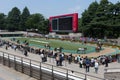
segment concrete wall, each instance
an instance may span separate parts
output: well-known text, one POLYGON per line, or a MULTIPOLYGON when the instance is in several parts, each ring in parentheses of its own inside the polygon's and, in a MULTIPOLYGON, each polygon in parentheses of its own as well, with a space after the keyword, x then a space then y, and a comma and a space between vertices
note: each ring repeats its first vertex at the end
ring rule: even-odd
POLYGON ((109 80, 120 80, 120 72, 105 72, 104 74, 104 78, 108 79, 109 80))

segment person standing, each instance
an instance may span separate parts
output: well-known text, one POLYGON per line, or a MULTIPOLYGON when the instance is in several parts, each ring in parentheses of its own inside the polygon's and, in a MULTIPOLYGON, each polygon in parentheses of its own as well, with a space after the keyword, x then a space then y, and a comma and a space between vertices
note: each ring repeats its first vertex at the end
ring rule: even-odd
POLYGON ((62 54, 60 54, 59 57, 59 65, 62 66, 63 58, 62 54))
POLYGON ((72 52, 69 56, 68 54, 68 63, 71 64, 72 60, 72 52))
POLYGON ((99 65, 98 61, 96 59, 94 66, 96 75, 98 73, 98 69, 99 65))
POLYGON ((44 54, 42 52, 40 55, 42 62, 44 62, 44 54))
POLYGON ((90 60, 86 57, 85 63, 86 67, 86 72, 89 72, 90 64, 90 60))
POLYGON ((60 59, 58 54, 56 57, 56 66, 59 66, 60 64, 60 59))
POLYGON ((28 51, 26 49, 24 52, 25 57, 26 56, 28 56, 28 51))
POLYGON ((94 67, 95 60, 92 56, 91 61, 91 67, 94 67))
POLYGON ((74 59, 74 62, 77 63, 78 63, 78 59, 77 54, 74 59))
POLYGON ((107 56, 105 59, 105 67, 108 67, 109 60, 107 56))
POLYGON ((83 63, 83 59, 81 57, 79 63, 80 68, 82 68, 83 63))

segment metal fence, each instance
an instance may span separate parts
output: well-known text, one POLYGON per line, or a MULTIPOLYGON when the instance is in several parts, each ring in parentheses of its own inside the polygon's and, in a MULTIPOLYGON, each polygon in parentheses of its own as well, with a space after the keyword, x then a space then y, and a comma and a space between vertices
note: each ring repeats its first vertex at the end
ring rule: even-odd
POLYGON ((40 62, 26 58, 18 56, 8 53, 4 52, 0 52, 0 63, 4 65, 12 68, 15 69, 15 70, 28 75, 32 77, 37 79, 38 80, 105 80, 105 79, 94 76, 79 72, 70 70, 71 69, 67 69, 60 67, 56 66, 45 63, 40 62))

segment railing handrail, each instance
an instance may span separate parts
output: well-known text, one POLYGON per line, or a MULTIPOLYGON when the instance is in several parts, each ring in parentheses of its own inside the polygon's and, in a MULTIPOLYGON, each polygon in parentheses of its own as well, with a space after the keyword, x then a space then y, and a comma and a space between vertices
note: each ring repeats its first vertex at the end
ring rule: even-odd
MULTIPOLYGON (((107 68, 103 70, 106 72, 108 72, 108 69, 110 71, 111 70, 118 70, 119 69, 120 70, 120 68, 116 67, 118 68, 107 68)), ((112 72, 113 72, 114 71, 112 71, 112 72)), ((120 71, 119 71, 119 72, 120 72, 120 71)))
MULTIPOLYGON (((76 71, 69 69, 65 69, 67 68, 60 67, 46 63, 42 63, 42 62, 31 59, 24 57, 12 54, 7 52, 0 51, 1 52, 3 53, 3 56, 5 56, 5 54, 8 54, 10 59, 10 55, 14 56, 15 59, 15 57, 19 57, 23 60, 24 59, 26 59, 32 62, 29 63, 33 62, 32 61, 42 64, 40 63, 48 65, 54 68, 56 67, 62 69, 66 70, 68 72, 69 71, 73 71, 77 73, 81 74, 85 76, 89 76, 95 78, 103 80, 106 80, 103 78, 98 77, 91 75, 89 75, 89 74, 76 71)), ((69 75, 72 75, 68 73, 66 73, 69 75)), ((79 77, 79 78, 81 77, 77 76, 75 77, 79 77)), ((55 71, 57 70, 52 69, 55 71)), ((42 67, 42 66, 41 65, 41 67, 42 67)), ((74 76, 75 76, 75 75, 74 74, 74 76)))

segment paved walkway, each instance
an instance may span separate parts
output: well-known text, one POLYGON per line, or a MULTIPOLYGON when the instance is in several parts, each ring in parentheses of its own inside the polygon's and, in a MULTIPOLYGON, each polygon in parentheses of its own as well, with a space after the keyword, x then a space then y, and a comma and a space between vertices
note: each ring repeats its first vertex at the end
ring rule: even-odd
POLYGON ((33 78, 32 78, 27 75, 23 74, 12 69, 2 65, 1 63, 0 65, 0 80, 37 80, 33 78))
MULTIPOLYGON (((68 62, 64 62, 63 65, 65 66, 60 66, 68 69, 72 69, 72 70, 85 73, 85 69, 83 68, 79 68, 79 64, 71 63, 73 64, 68 64, 68 62)), ((89 74, 97 77, 104 78, 104 69, 107 68, 102 65, 100 65, 99 68, 98 74, 96 74, 94 68, 90 68, 90 72, 86 74, 89 74)), ((30 77, 26 77, 24 78, 23 76, 23 79, 21 75, 21 77, 18 77, 18 79, 17 78, 17 76, 20 74, 16 74, 16 72, 14 70, 13 73, 11 73, 11 70, 9 69, 5 71, 7 71, 8 71, 8 73, 6 72, 6 76, 7 75, 9 79, 9 77, 12 79, 10 80, 33 80, 31 79, 27 79, 30 77), (14 72, 15 72, 15 74, 13 74, 14 72), (12 77, 10 77, 11 75, 12 75, 12 77), (14 75, 14 78, 13 76, 14 75)), ((14 51, 14 50, 10 48, 7 50, 4 49, 6 48, 0 48, 0 51, 2 51, 16 55, 23 57, 25 57, 22 52, 18 51, 19 50, 14 51)), ((28 53, 28 57, 27 58, 38 61, 41 61, 40 56, 36 54, 30 53, 28 53)), ((108 68, 119 68, 120 67, 120 63, 114 62, 115 63, 110 63, 108 68)), ((48 61, 46 63, 50 64, 55 65, 55 60, 54 60, 50 58, 48 58, 48 61)), ((2 72, 2 68, 4 67, 0 67, 1 68, 0 73, 0 78, 1 76, 2 74, 4 76, 5 74, 3 73, 2 72)), ((5 78, 7 77, 4 77, 2 79, 1 77, 0 80, 9 80, 5 78)), ((89 77, 91 80, 94 80, 92 79, 89 77)))

